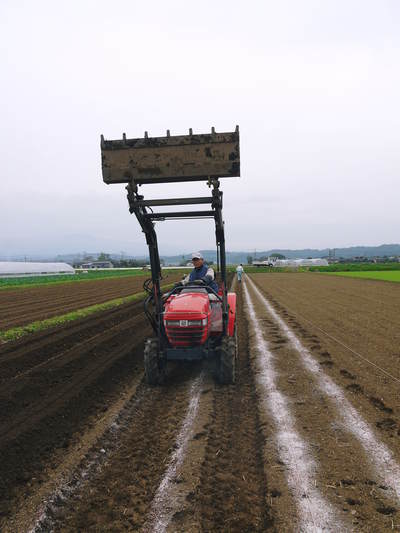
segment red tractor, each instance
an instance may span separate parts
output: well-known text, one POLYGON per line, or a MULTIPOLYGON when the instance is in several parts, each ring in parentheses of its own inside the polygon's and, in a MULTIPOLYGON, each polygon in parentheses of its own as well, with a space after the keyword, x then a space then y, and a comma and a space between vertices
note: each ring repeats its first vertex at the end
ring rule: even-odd
POLYGON ((219 181, 220 177, 240 176, 239 131, 237 126, 234 132, 218 133, 212 128, 211 134, 194 135, 191 130, 188 136, 170 136, 169 130, 166 137, 149 138, 146 132, 142 139, 127 139, 108 141, 101 138, 103 180, 107 183, 128 183, 127 187, 130 212, 135 214, 145 235, 149 249, 151 276, 143 285, 148 294, 144 304, 145 311, 155 335, 146 341, 144 356, 145 375, 148 383, 153 385, 160 384, 164 379, 167 360, 191 360, 212 358, 216 361, 218 380, 226 385, 235 381, 235 364, 237 353, 236 318, 236 293, 228 293, 227 288, 224 224, 222 217, 222 194, 219 181), (155 226, 155 222, 162 220, 214 218, 217 252, 217 268, 220 274, 219 290, 215 291, 211 286, 200 280, 183 285, 179 284, 163 295, 160 284, 162 278, 155 226), (138 186, 150 183, 167 183, 184 181, 206 181, 211 189, 211 196, 205 197, 146 200, 138 192, 138 186), (154 212, 152 208, 159 206, 199 205, 209 203, 209 210, 154 212))

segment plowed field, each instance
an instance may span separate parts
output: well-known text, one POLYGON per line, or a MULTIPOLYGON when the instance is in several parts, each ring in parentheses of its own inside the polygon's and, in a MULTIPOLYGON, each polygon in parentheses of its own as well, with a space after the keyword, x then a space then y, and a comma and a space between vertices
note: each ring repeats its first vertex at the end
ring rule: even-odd
POLYGON ((216 384, 208 364, 170 364, 166 384, 156 389, 143 383, 142 355, 144 338, 150 334, 140 303, 128 304, 69 325, 33 335, 0 348, 0 412, 0 530, 5 531, 208 531, 383 531, 400 530, 399 403, 400 367, 398 353, 400 286, 307 274, 267 274, 248 277, 238 289, 238 318, 239 346, 237 383, 228 387, 216 384))
MULTIPOLYGON (((0 330, 6 330, 13 327, 25 325, 32 322, 49 318, 78 309, 101 303, 117 298, 126 296, 143 291, 143 282, 150 276, 146 275, 90 281, 85 281, 77 283, 70 283, 45 286, 35 288, 0 290, 0 330)), ((169 273, 164 283, 171 283, 181 278, 182 274, 169 273)))

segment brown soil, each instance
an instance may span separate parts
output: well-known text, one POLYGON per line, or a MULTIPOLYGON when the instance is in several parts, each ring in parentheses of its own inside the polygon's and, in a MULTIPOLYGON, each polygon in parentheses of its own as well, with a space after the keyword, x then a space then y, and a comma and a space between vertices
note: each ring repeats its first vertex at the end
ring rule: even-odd
MULTIPOLYGON (((21 501, 33 501, 73 449, 79 450, 85 434, 97 424, 97 415, 117 402, 125 385, 142 371, 142 339, 149 333, 139 304, 131 304, 66 327, 39 334, 4 347, 0 354, 0 375, 3 379, 2 399, 8 404, 1 417, 2 514, 4 531, 20 530, 35 510, 27 502, 25 511, 16 512, 21 501), (131 330, 141 333, 132 343, 131 330)), ((59 530, 134 531, 146 526, 154 496, 175 446, 175 440, 190 400, 188 388, 203 367, 198 364, 170 365, 167 383, 159 388, 150 388, 141 383, 118 432, 117 441, 113 443, 103 435, 97 448, 77 458, 79 471, 88 471, 88 481, 82 484, 74 479, 68 483, 67 500, 56 497, 37 531, 59 530), (102 461, 99 445, 108 450, 102 461), (93 462, 98 465, 92 472, 93 462)), ((247 336, 244 313, 240 315, 239 336, 240 350, 238 380, 234 386, 224 387, 216 384, 209 367, 204 367, 205 376, 199 411, 188 454, 179 473, 176 498, 182 500, 182 507, 172 516, 171 528, 175 531, 221 530, 232 531, 263 531, 269 527, 266 485, 262 462, 262 445, 252 373, 247 356, 247 336)))
POLYGON ((143 385, 143 396, 138 404, 130 426, 121 433, 117 448, 101 471, 89 485, 76 493, 65 506, 59 508, 53 524, 56 530, 73 532, 82 530, 109 531, 111 524, 113 531, 139 530, 144 524, 155 492, 159 484, 165 469, 167 460, 174 448, 177 429, 182 421, 188 401, 188 386, 190 379, 198 370, 198 365, 182 365, 173 368, 168 377, 168 386, 151 389, 143 385))
POLYGON ((45 479, 44 469, 53 464, 79 436, 92 415, 103 410, 118 397, 122 388, 132 375, 142 370, 143 340, 150 332, 142 311, 142 303, 138 302, 120 307, 74 324, 33 335, 26 339, 0 347, 0 399, 2 407, 0 415, 0 517, 7 520, 12 512, 12 499, 29 496, 45 479), (132 328, 137 332, 132 341, 132 328))
MULTIPOLYGON (((67 313, 74 310, 105 302, 117 298, 131 295, 143 290, 143 281, 150 276, 146 275, 100 280, 87 281, 76 283, 69 283, 23 289, 5 290, 0 291, 0 309, 2 310, 0 318, 0 330, 6 330, 16 326, 21 326, 36 321, 67 313)), ((167 284, 180 279, 181 274, 171 273, 165 281, 167 284)))
MULTIPOLYGON (((183 462, 173 476, 169 505, 173 512, 167 531, 295 531, 297 508, 287 485, 285 465, 281 463, 276 446, 274 424, 261 407, 261 392, 256 385, 256 347, 249 336, 246 309, 239 287, 238 318, 239 350, 237 383, 222 387, 214 381, 211 366, 197 364, 170 364, 166 385, 148 388, 142 381, 143 340, 150 334, 140 303, 125 305, 72 324, 42 332, 0 348, 0 399, 4 407, 0 414, 0 529, 6 532, 27 530, 43 510, 44 514, 35 531, 148 531, 157 493, 177 445, 177 438, 189 405, 191 385, 201 375, 203 380, 198 412, 183 462), (62 490, 51 492, 58 485, 62 490)), ((321 329, 397 376, 400 370, 396 358, 398 327, 399 286, 380 287, 386 284, 313 275, 273 274, 253 277, 274 306, 326 372, 344 391, 358 412, 372 425, 376 435, 399 459, 399 399, 395 382, 324 334, 321 329)), ((398 528, 398 507, 365 456, 359 442, 339 424, 336 407, 319 391, 315 378, 306 372, 298 355, 250 289, 263 332, 275 357, 278 388, 288 399, 298 433, 308 442, 317 466, 315 485, 336 510, 347 530, 374 531, 398 528)))
MULTIPOLYGON (((392 379, 333 340, 332 336, 396 377, 400 377, 399 343, 397 337, 400 330, 399 308, 400 304, 400 287, 395 284, 387 284, 308 274, 274 274, 254 275, 254 280, 281 316, 320 364, 323 369, 346 393, 347 398, 370 425, 379 440, 385 443, 400 462, 400 410, 399 383, 392 379)), ((263 324, 264 332, 275 358, 279 389, 288 397, 299 431, 305 440, 310 443, 319 467, 316 483, 325 497, 349 518, 349 526, 364 531, 379 531, 392 528, 398 520, 392 521, 399 509, 370 463, 358 441, 341 426, 337 409, 317 387, 314 379, 305 370, 298 355, 275 322, 260 303, 257 307, 257 313, 263 324)), ((274 501, 273 511, 278 527, 283 528, 288 515, 288 503, 290 499, 282 469, 273 466, 279 463, 272 451, 269 482, 280 495, 274 501)))
POLYGON ((246 315, 243 308, 242 293, 239 286, 238 291, 238 329, 239 353, 237 365, 237 382, 229 387, 215 386, 213 407, 207 441, 205 459, 201 474, 201 481, 197 495, 201 516, 201 531, 264 531, 270 528, 272 524, 267 502, 267 481, 264 476, 263 461, 263 445, 257 406, 257 400, 253 376, 250 364, 246 315))
MULTIPOLYGON (((375 425, 384 418, 391 417, 396 419, 396 429, 400 429, 400 396, 398 392, 400 383, 383 372, 388 372, 400 381, 400 284, 368 280, 359 280, 319 274, 273 274, 262 277, 255 274, 254 278, 294 331, 307 341, 307 345, 316 355, 327 373, 350 392, 349 396, 356 408, 363 412, 367 411, 375 425), (339 343, 342 343, 370 361, 370 363, 359 357, 339 343)), ((383 431, 380 436, 392 445, 398 436, 392 427, 392 432, 383 431)))

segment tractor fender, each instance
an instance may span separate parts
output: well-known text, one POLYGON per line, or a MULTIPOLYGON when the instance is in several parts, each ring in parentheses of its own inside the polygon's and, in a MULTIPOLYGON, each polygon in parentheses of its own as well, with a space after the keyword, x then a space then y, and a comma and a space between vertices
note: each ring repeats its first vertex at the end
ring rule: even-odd
POLYGON ((227 298, 228 305, 229 309, 228 316, 228 336, 232 337, 235 333, 236 315, 236 305, 237 297, 236 293, 228 293, 227 298))

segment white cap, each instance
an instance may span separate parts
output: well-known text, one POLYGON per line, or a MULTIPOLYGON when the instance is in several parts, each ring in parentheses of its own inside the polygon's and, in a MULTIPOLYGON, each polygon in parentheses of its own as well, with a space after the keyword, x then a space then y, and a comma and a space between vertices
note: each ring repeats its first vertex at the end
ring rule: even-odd
POLYGON ((201 253, 199 252, 193 252, 192 255, 192 260, 197 258, 198 259, 203 259, 203 257, 201 253))

